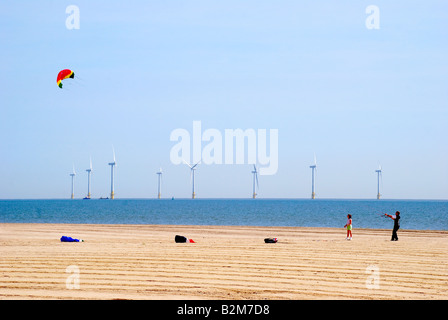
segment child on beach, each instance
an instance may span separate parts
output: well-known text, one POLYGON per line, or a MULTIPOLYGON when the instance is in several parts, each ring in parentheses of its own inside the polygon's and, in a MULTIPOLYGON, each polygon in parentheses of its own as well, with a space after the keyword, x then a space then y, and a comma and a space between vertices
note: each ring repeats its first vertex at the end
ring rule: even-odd
POLYGON ((398 239, 397 232, 400 227, 400 222, 399 224, 400 216, 400 212, 398 211, 396 211, 395 216, 389 215, 385 213, 385 217, 386 216, 394 220, 394 224, 391 241, 398 241, 398 239))
POLYGON ((352 221, 350 213, 349 215, 348 213, 347 218, 348 219, 346 224, 347 225, 343 226, 347 228, 347 236, 346 240, 351 240, 352 238, 352 221))

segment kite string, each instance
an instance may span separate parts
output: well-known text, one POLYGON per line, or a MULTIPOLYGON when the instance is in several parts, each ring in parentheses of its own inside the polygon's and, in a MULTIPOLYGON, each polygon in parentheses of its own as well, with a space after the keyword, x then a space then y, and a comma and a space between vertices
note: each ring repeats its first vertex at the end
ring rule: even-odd
POLYGON ((85 82, 85 80, 81 77, 80 77, 77 75, 75 75, 74 79, 80 80, 81 82, 85 82))

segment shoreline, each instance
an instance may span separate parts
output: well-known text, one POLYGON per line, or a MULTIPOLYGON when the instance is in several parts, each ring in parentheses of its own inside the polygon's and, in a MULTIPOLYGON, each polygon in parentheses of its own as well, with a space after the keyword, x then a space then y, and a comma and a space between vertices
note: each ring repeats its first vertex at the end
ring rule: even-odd
POLYGON ((448 230, 398 230, 399 242, 390 242, 392 229, 353 229, 353 241, 345 240, 346 232, 343 228, 230 226, 98 224, 0 223, 0 299, 160 299, 164 300, 179 299, 233 300, 372 299, 394 300, 399 299, 447 299, 448 230), (67 271, 70 266, 79 269, 79 289, 69 289, 68 282, 74 274, 67 271), (60 243, 61 235, 84 239, 83 243, 60 243), (177 234, 193 239, 196 243, 180 244, 173 241, 177 234), (374 275, 379 288, 369 288, 368 283, 374 275), (279 238, 276 244, 267 244, 262 240, 274 237, 279 238))
MULTIPOLYGON (((347 230, 342 227, 333 227, 297 226, 274 226, 252 225, 214 225, 208 224, 204 225, 186 224, 144 224, 128 223, 130 224, 122 223, 81 223, 71 222, 67 223, 59 222, 0 222, 0 229, 2 225, 59 225, 88 226, 114 226, 129 227, 133 226, 138 227, 142 226, 153 227, 180 227, 184 228, 187 227, 198 228, 202 227, 207 228, 249 228, 282 229, 304 229, 317 230, 321 229, 326 230, 347 230)), ((448 236, 448 230, 440 229, 405 229, 400 228, 398 232, 431 232, 447 234, 448 236)), ((353 230, 368 231, 377 231, 392 232, 393 224, 391 224, 391 228, 353 228, 353 230)))

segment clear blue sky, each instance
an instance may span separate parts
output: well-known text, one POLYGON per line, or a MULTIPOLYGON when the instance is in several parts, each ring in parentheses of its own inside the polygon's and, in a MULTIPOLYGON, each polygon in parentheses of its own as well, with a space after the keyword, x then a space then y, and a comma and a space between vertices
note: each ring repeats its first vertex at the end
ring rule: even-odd
MULTIPOLYGON (((0 199, 21 198, 70 198, 70 173, 74 164, 77 172, 75 196, 79 198, 86 195, 89 158, 93 161, 92 191, 94 198, 108 195, 113 144, 117 160, 115 192, 117 198, 154 198, 157 193, 157 169, 163 168, 163 197, 191 197, 189 167, 170 163, 170 133, 179 127, 192 132, 193 121, 200 120, 204 129, 279 129, 278 173, 271 176, 260 176, 259 197, 309 198, 311 193, 311 164, 316 153, 318 167, 316 193, 318 198, 376 198, 376 170, 380 163, 383 169, 383 197, 393 199, 448 199, 448 3, 444 1, 269 1, 265 0, 141 1, 0 1, 0 199), (366 6, 374 4, 380 9, 380 29, 366 29, 366 6), (80 29, 66 29, 67 5, 77 5, 80 11, 80 29), (56 86, 56 74, 65 67, 75 70, 75 79, 61 90, 56 86)), ((201 165, 196 172, 198 198, 217 197, 250 197, 252 192, 251 164, 238 165, 201 165)))

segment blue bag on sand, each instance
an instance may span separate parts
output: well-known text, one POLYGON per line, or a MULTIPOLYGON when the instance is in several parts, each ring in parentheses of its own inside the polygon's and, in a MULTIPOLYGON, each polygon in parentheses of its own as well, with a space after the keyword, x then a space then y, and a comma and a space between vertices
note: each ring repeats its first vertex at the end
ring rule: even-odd
POLYGON ((62 241, 60 242, 83 242, 83 240, 79 239, 75 239, 71 237, 63 236, 62 236, 60 240, 62 241))

